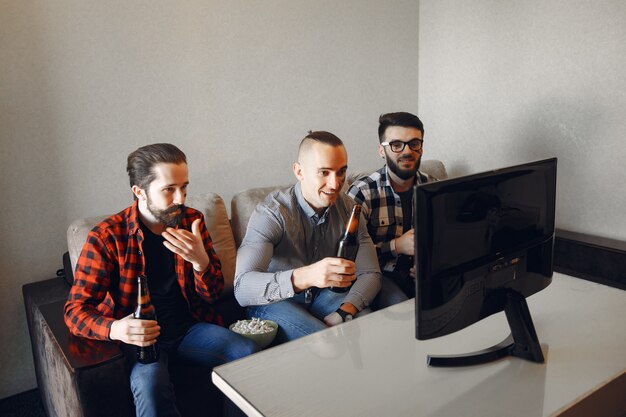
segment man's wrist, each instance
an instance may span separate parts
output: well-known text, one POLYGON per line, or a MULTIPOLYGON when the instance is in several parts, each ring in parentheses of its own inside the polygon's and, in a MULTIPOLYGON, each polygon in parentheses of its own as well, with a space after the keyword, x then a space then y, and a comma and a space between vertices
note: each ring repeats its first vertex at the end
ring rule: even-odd
POLYGON ((395 238, 390 241, 390 250, 393 255, 396 256, 398 255, 396 248, 396 238, 395 238))
POLYGON ((303 270, 303 266, 299 268, 293 269, 292 273, 291 274, 291 282, 295 293, 299 293, 307 289, 308 288, 302 277, 303 270))
POLYGON ((203 268, 201 264, 192 264, 193 268, 195 272, 201 275, 208 269, 210 263, 206 263, 203 268))
POLYGON ((359 310, 351 303, 347 302, 343 303, 338 307, 349 314, 352 314, 353 316, 357 314, 359 310))
POLYGON ((343 322, 349 321, 353 319, 353 314, 352 314, 344 310, 341 307, 337 309, 336 312, 341 318, 343 322))

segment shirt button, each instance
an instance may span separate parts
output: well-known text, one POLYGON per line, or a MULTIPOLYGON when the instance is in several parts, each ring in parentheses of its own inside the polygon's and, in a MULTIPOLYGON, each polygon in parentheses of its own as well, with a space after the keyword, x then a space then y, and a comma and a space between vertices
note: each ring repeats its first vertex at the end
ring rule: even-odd
POLYGON ((141 255, 142 255, 142 251, 138 251, 138 254, 141 255))

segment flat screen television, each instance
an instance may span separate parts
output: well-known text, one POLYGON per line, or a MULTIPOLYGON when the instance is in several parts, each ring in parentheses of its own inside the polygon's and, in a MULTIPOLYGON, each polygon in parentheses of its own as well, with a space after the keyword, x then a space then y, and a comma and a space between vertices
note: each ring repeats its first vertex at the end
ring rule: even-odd
POLYGON ((428 364, 432 366, 459 366, 483 363, 508 355, 516 356, 542 363, 544 359, 525 298, 547 287, 551 282, 553 270, 553 245, 555 228, 556 172, 557 158, 539 161, 421 185, 414 187, 415 266, 416 270, 416 339, 425 340, 453 333, 498 312, 505 311, 512 335, 496 346, 476 352, 452 356, 428 356, 428 364))

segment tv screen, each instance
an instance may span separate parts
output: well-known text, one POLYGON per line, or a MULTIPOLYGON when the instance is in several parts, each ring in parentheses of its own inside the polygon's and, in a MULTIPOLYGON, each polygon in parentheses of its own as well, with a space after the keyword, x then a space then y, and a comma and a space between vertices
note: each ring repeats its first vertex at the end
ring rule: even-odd
POLYGON ((524 299, 549 285, 552 275, 552 253, 555 224, 556 176, 556 158, 544 160, 417 186, 414 190, 415 264, 417 273, 416 286, 416 337, 421 340, 445 335, 462 329, 494 313, 509 309, 518 309, 524 306, 511 307, 511 296, 522 298, 514 303, 525 304, 524 299))

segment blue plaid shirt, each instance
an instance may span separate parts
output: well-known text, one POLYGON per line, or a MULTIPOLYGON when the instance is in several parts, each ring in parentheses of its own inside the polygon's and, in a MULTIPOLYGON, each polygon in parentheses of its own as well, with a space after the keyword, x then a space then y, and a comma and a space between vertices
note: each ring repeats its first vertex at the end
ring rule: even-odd
MULTIPOLYGON (((362 205, 362 212, 367 221, 367 229, 376 247, 380 267, 382 272, 391 272, 395 270, 398 255, 391 247, 391 241, 403 234, 403 226, 406 221, 412 224, 412 219, 403 219, 402 205, 400 197, 393 189, 387 173, 387 165, 368 176, 358 179, 349 187, 347 194, 358 203, 362 205)), ((418 185, 435 179, 418 171, 416 178, 418 185)))

